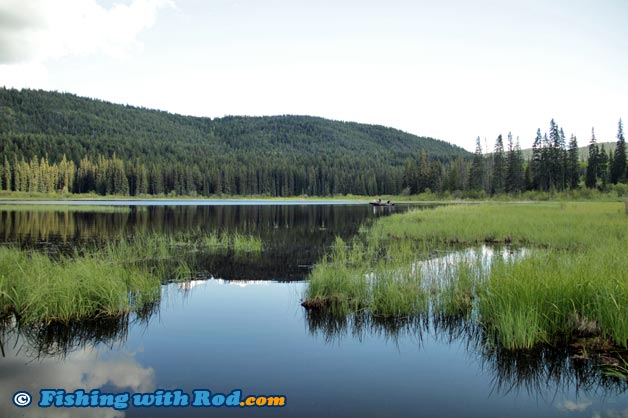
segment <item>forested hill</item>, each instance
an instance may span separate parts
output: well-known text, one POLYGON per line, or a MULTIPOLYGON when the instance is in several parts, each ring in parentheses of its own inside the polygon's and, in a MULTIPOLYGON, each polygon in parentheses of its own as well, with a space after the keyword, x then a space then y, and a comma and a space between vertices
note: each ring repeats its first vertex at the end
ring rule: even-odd
POLYGON ((1 88, 0 93, 0 163, 4 162, 0 185, 5 189, 39 191, 62 188, 69 191, 130 194, 159 193, 196 194, 264 194, 282 196, 303 194, 322 195, 350 193, 375 195, 401 192, 404 162, 410 157, 416 159, 422 149, 431 157, 444 161, 471 155, 463 149, 440 140, 416 136, 386 127, 328 120, 311 116, 228 117, 213 119, 178 115, 160 111, 114 104, 63 93, 1 88), (56 171, 56 180, 44 178, 46 170, 56 171), (39 165, 39 179, 33 173, 33 165, 39 165), (66 172, 64 180, 60 180, 61 163, 66 172))

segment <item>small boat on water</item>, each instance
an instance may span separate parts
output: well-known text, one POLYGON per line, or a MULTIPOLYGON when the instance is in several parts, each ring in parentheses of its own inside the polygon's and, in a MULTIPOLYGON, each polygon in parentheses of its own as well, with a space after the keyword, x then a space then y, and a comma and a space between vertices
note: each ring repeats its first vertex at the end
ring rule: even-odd
POLYGON ((377 207, 390 207, 395 206, 395 203, 389 201, 385 202, 377 201, 373 201, 375 202, 369 202, 370 205, 377 207))

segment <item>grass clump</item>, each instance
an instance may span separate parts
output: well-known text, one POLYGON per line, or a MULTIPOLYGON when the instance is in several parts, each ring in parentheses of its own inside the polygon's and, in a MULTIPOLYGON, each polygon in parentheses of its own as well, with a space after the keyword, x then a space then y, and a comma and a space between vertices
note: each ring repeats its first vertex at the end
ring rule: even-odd
POLYGON ((420 276, 413 274, 409 271, 399 270, 390 270, 384 267, 374 272, 370 305, 371 311, 373 315, 388 318, 395 318, 415 316, 420 313, 428 312, 429 302, 427 291, 422 287, 420 276))
POLYGON ((262 249, 262 243, 260 238, 241 234, 237 232, 232 234, 220 234, 212 233, 206 236, 202 240, 202 244, 205 249, 212 251, 222 251, 231 250, 235 253, 261 253, 262 249))
POLYGON ((369 281, 367 275, 367 271, 362 263, 363 253, 358 245, 354 250, 349 250, 346 244, 341 238, 337 237, 331 251, 322 262, 316 265, 311 274, 314 279, 310 281, 304 306, 315 309, 325 308, 332 309, 340 314, 363 309, 367 304, 369 296, 369 281))
POLYGON ((140 269, 117 265, 96 256, 87 256, 76 259, 64 258, 55 261, 45 255, 2 247, 0 251, 0 310, 5 314, 14 312, 21 322, 28 324, 38 323, 67 322, 75 319, 114 316, 137 310, 159 298, 160 294, 160 283, 159 279, 140 269))
POLYGON ((626 348, 628 343, 628 260, 617 250, 605 249, 575 254, 565 251, 552 250, 538 251, 515 263, 493 263, 489 280, 482 286, 479 309, 481 321, 498 342, 506 348, 530 348, 539 343, 566 343, 576 337, 590 337, 601 336, 612 341, 616 345, 626 348))
POLYGON ((434 312, 440 315, 451 316, 460 316, 465 317, 470 315, 477 297, 477 290, 484 277, 485 273, 480 259, 473 262, 466 260, 458 261, 454 264, 449 264, 446 272, 441 277, 439 286, 433 289, 434 299, 434 312))

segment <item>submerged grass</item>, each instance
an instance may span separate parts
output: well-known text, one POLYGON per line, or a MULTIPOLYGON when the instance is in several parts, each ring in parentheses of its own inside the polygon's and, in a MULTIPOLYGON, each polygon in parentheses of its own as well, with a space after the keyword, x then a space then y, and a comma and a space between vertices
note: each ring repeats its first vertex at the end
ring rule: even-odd
POLYGON ((312 270, 304 306, 314 297, 319 302, 316 308, 344 302, 344 310, 359 307, 375 315, 392 316, 422 315, 428 310, 437 315, 470 317, 480 325, 491 341, 506 349, 529 349, 540 344, 566 344, 576 338, 603 338, 622 348, 628 347, 628 258, 624 255, 628 240, 628 218, 621 203, 588 203, 493 204, 441 207, 382 218, 350 243, 333 247, 329 255, 312 270), (453 251, 461 246, 475 246, 483 243, 511 245, 530 249, 523 257, 494 256, 489 260, 479 251, 457 259, 440 259, 440 266, 421 267, 439 251, 453 251))
POLYGON ((204 247, 208 250, 232 250, 237 253, 246 253, 250 252, 255 253, 261 253, 262 249, 262 243, 260 238, 246 235, 237 232, 232 234, 223 234, 211 233, 203 238, 201 242, 204 247))
POLYGON ((219 237, 217 247, 206 248, 207 238, 183 234, 172 235, 154 234, 140 234, 131 238, 108 244, 102 248, 78 250, 71 256, 53 256, 11 247, 0 247, 0 316, 14 314, 24 324, 49 323, 67 323, 74 320, 108 317, 142 311, 145 307, 155 303, 160 298, 162 282, 172 280, 186 280, 194 276, 186 255, 224 250, 240 253, 261 252, 261 241, 257 238, 239 234, 231 235, 224 234, 219 237))

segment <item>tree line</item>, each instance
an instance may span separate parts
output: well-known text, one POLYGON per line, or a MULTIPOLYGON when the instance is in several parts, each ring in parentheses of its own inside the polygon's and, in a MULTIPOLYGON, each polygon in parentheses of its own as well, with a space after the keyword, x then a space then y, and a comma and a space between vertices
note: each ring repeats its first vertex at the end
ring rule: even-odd
POLYGON ((605 190, 608 184, 628 183, 625 137, 621 120, 618 125, 617 144, 614 152, 599 146, 593 130, 587 162, 579 161, 577 139, 573 134, 567 144, 563 130, 552 119, 548 134, 537 131, 530 160, 524 160, 519 142, 508 133, 505 145, 502 135, 497 136, 492 154, 483 153, 480 138, 476 139, 476 149, 472 158, 433 158, 422 148, 416 157, 406 158, 403 167, 390 167, 380 164, 361 164, 349 160, 312 162, 307 165, 286 163, 280 160, 272 161, 245 159, 201 169, 200 165, 179 163, 170 164, 148 163, 138 158, 131 161, 120 158, 115 153, 110 157, 99 155, 95 158, 84 156, 77 164, 63 156, 59 162, 50 162, 47 157, 33 156, 30 160, 14 157, 12 161, 5 157, 0 176, 0 189, 24 192, 65 192, 128 195, 132 196, 169 194, 180 195, 268 195, 272 196, 356 194, 365 195, 458 191, 481 192, 486 195, 507 193, 515 194, 530 190, 547 191, 560 191, 577 189, 583 187, 605 190))
POLYGON ((518 139, 513 141, 512 134, 508 134, 506 148, 501 134, 497 137, 492 153, 483 153, 480 138, 477 138, 475 153, 471 159, 457 158, 448 163, 443 163, 437 159, 430 159, 426 152, 422 151, 414 158, 410 158, 404 163, 403 185, 405 194, 413 194, 425 192, 465 191, 492 195, 505 193, 515 194, 527 191, 561 191, 577 189, 583 187, 605 191, 609 184, 628 183, 626 147, 622 121, 618 123, 617 143, 615 150, 607 153, 604 147, 597 144, 594 129, 590 140, 588 161, 584 162, 579 160, 577 139, 573 134, 567 143, 563 129, 552 119, 550 123, 549 133, 542 134, 539 128, 533 144, 531 159, 524 160, 518 139))

